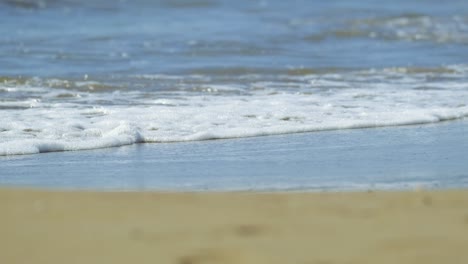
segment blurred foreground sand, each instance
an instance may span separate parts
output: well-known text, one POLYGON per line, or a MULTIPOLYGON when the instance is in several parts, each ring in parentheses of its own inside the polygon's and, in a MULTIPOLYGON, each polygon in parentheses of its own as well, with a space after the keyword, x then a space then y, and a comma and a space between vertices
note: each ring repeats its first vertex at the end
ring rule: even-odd
POLYGON ((55 192, 0 189, 0 263, 10 264, 15 263, 163 263, 186 264, 219 263, 290 263, 313 264, 351 263, 468 263, 468 190, 456 191, 446 191, 335 193, 153 193, 55 192))

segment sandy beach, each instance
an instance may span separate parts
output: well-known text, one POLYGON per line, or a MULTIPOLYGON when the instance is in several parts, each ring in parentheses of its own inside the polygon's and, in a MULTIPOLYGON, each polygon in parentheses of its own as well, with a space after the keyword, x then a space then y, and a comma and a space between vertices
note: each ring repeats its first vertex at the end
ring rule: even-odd
POLYGON ((0 244, 1 250, 0 263, 164 263, 187 264, 216 263, 376 263, 468 263, 468 191, 418 191, 396 192, 318 193, 177 193, 145 192, 69 192, 10 189, 1 189, 0 194, 0 244))

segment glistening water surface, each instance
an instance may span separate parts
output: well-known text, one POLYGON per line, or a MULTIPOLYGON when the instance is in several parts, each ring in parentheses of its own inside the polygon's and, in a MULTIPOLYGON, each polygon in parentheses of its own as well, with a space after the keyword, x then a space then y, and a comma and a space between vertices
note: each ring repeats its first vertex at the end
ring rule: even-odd
POLYGON ((468 188, 468 130, 467 121, 461 121, 430 125, 343 130, 227 140, 197 141, 179 143, 141 144, 117 148, 88 151, 45 153, 41 155, 12 156, 0 157, 0 183, 5 186, 63 189, 191 191, 341 191, 431 189, 468 188))

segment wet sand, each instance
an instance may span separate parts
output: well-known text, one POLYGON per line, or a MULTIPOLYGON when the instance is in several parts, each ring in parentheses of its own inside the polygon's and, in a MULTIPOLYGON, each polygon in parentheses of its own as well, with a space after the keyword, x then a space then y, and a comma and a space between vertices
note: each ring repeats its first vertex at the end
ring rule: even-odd
POLYGON ((434 191, 331 193, 180 193, 134 192, 80 192, 36 191, 16 189, 0 189, 0 263, 164 263, 187 264, 216 263, 313 263, 320 264, 345 263, 468 263, 468 191, 434 191))

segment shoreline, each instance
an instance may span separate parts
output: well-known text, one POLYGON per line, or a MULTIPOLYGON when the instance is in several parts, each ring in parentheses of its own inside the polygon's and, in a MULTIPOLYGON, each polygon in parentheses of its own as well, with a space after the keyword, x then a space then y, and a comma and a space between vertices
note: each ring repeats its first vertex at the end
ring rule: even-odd
POLYGON ((70 152, 57 152, 26 156, 0 157, 0 186, 9 187, 78 190, 161 191, 346 191, 431 189, 468 188, 468 164, 465 159, 468 155, 468 119, 429 125, 331 131, 238 139, 162 144, 146 144, 99 150, 70 152))
POLYGON ((216 192, 186 193, 156 192, 126 192, 52 191, 0 188, 0 229, 1 263, 128 263, 136 260, 140 263, 169 263, 184 264, 193 263, 415 263, 466 263, 468 259, 466 231, 468 227, 468 190, 450 190, 402 192, 353 192, 295 193, 216 192))

